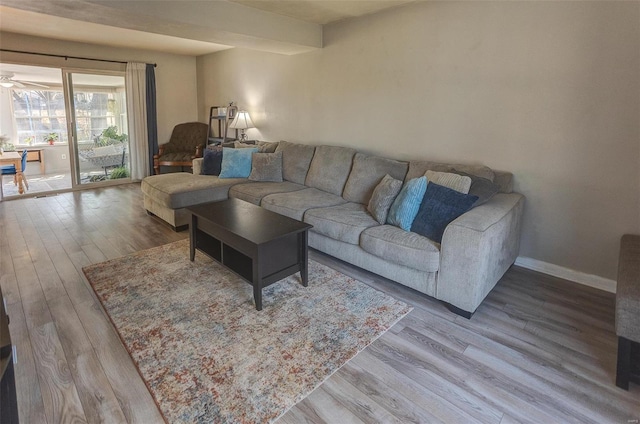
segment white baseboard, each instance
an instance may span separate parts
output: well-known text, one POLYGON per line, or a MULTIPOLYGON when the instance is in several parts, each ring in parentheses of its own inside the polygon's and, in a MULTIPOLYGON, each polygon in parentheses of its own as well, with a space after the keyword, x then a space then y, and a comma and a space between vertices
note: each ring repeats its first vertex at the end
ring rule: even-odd
POLYGON ((526 257, 518 257, 515 262, 515 265, 532 270, 544 273, 556 277, 564 279, 591 287, 603 290, 608 292, 615 293, 617 284, 615 280, 608 279, 594 275, 585 273, 549 263, 526 257))

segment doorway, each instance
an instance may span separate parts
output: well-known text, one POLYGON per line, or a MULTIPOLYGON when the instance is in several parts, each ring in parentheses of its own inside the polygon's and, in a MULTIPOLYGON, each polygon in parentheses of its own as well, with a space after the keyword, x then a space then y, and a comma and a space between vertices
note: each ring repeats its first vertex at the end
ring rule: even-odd
MULTIPOLYGON (((126 92, 123 73, 80 70, 0 63, 0 141, 4 150, 27 151, 27 161, 24 173, 29 189, 25 194, 38 195, 89 187, 130 182, 128 157, 129 147, 127 129, 126 92)), ((10 177, 5 177, 1 181, 5 198, 18 197, 18 188, 10 177)))
POLYGON ((125 79, 123 75, 102 74, 74 71, 64 71, 65 79, 67 83, 69 116, 70 152, 73 158, 71 166, 74 171, 73 185, 87 185, 116 180, 130 180, 129 163, 129 148, 127 124, 125 79))

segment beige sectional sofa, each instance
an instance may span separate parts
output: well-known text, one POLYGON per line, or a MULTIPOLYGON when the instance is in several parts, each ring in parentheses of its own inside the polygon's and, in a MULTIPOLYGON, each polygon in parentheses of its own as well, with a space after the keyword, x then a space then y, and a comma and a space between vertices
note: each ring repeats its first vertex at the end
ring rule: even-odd
POLYGON ((283 182, 255 182, 244 179, 221 179, 215 176, 200 175, 202 159, 194 159, 193 174, 180 173, 149 176, 142 181, 145 209, 177 228, 187 225, 189 217, 184 208, 192 205, 235 197, 313 225, 308 246, 385 277, 445 302, 452 311, 469 318, 494 286, 518 256, 524 196, 512 192, 512 174, 504 172, 497 172, 483 166, 456 165, 422 161, 401 161, 359 153, 352 149, 332 146, 314 146, 281 142, 277 150, 283 153, 283 182), (367 212, 367 205, 376 186, 386 174, 404 181, 424 175, 427 170, 449 171, 453 169, 489 179, 500 186, 500 192, 485 203, 466 212, 447 226, 441 244, 415 233, 405 231, 392 225, 381 225, 367 212))

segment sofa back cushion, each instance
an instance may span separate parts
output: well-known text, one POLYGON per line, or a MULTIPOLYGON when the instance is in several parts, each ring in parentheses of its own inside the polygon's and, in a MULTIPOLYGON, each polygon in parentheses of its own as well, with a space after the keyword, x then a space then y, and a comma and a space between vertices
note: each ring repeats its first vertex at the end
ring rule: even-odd
POLYGON ((313 146, 287 142, 285 141, 280 141, 276 150, 276 152, 282 152, 283 178, 285 180, 300 184, 304 184, 310 164, 314 155, 315 147, 313 146))
POLYGON ((454 169, 460 171, 487 179, 493 182, 495 177, 494 172, 489 168, 485 166, 479 165, 449 164, 427 161, 409 161, 409 168, 405 180, 406 181, 423 176, 426 172, 428 170, 440 172, 455 172, 454 169))
POLYGON ((341 195, 352 167, 353 159, 356 152, 354 149, 342 147, 330 146, 317 146, 306 177, 305 185, 311 187, 319 189, 332 194, 341 195))
POLYGON ((346 183, 343 194, 343 198, 348 201, 364 204, 368 204, 374 190, 386 174, 397 180, 404 180, 407 172, 408 163, 380 157, 367 155, 357 152, 354 158, 352 170, 346 183))
POLYGON ((499 186, 499 192, 506 193, 511 193, 513 190, 513 174, 509 172, 501 171, 494 171, 495 177, 493 182, 499 186))

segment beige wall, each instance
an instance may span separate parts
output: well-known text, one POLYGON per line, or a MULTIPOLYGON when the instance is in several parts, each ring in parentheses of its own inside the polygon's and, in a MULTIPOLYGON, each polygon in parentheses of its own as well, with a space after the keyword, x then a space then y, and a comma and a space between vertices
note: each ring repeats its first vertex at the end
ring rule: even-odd
POLYGON ((200 120, 206 120, 209 106, 233 100, 250 111, 258 130, 250 130, 250 137, 349 146, 368 152, 404 159, 421 158, 455 162, 475 162, 514 172, 516 189, 527 196, 521 256, 610 279, 615 278, 619 237, 624 233, 640 231, 640 2, 421 2, 374 15, 325 27, 324 49, 292 57, 235 49, 198 58, 198 111, 200 120))
MULTIPOLYGON (((156 77, 158 129, 159 144, 167 142, 174 126, 178 123, 197 120, 196 99, 197 95, 196 76, 196 59, 193 57, 149 51, 109 47, 56 40, 3 32, 0 36, 0 47, 5 49, 22 50, 44 53, 77 56, 122 61, 157 63, 155 71, 156 77)), ((61 67, 78 68, 124 70, 124 65, 74 60, 68 60, 38 56, 0 52, 0 61, 33 65, 48 65, 61 67)))

